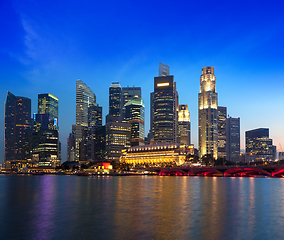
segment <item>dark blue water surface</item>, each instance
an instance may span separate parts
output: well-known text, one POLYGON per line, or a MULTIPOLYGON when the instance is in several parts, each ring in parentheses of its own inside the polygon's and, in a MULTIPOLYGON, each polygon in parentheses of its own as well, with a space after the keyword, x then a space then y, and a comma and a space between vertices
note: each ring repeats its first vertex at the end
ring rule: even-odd
POLYGON ((49 175, 39 176, 0 175, 0 239, 160 239, 284 239, 284 179, 262 178, 229 178, 183 177, 138 176, 106 177, 53 176, 49 175))

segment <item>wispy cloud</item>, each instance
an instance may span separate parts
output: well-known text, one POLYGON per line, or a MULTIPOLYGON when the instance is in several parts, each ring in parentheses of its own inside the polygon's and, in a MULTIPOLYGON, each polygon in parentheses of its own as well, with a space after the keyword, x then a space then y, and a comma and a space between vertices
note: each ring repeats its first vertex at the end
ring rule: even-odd
POLYGON ((34 24, 30 23, 32 22, 26 18, 22 16, 21 19, 22 26, 25 32, 24 40, 24 44, 26 49, 25 51, 26 55, 27 58, 33 60, 37 60, 38 53, 37 44, 40 40, 39 34, 35 31, 35 29, 34 24))

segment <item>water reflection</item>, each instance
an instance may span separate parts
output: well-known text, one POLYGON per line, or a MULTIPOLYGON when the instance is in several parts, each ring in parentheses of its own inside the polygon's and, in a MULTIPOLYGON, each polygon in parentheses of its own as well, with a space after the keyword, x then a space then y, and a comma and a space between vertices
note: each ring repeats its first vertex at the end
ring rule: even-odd
POLYGON ((282 239, 284 235, 282 230, 284 226, 284 179, 230 178, 190 177, 162 177, 156 176, 100 177, 52 176, 2 176, 0 178, 0 235, 4 239, 145 239, 282 239))

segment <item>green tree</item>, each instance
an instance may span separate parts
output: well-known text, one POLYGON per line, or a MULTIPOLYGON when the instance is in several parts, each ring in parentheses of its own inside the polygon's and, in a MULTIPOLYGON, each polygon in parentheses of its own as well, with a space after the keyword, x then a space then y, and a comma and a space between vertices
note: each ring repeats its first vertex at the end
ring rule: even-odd
POLYGON ((206 165, 206 166, 213 165, 214 164, 214 160, 211 154, 207 154, 203 155, 201 159, 202 163, 206 165))

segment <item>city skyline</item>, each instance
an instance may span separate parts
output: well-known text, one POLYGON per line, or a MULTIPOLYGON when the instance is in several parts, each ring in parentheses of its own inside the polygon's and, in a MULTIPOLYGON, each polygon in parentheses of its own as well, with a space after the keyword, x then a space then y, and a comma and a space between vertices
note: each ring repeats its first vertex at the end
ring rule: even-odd
MULTIPOLYGON (((51 1, 48 5, 29 1, 24 4, 16 1, 3 3, 1 19, 5 24, 1 27, 7 36, 1 40, 1 66, 0 70, 1 82, 0 98, 2 99, 0 123, 4 127, 4 103, 8 90, 17 96, 26 97, 32 99, 32 114, 37 112, 37 94, 42 93, 51 93, 59 98, 60 140, 62 144, 62 157, 66 159, 66 142, 72 126, 76 121, 76 80, 80 79, 92 89, 97 97, 97 103, 103 107, 103 125, 108 111, 108 90, 111 82, 120 82, 122 87, 135 85, 142 88, 142 97, 145 102, 145 135, 150 129, 150 94, 153 90, 154 77, 158 76, 158 63, 162 62, 170 66, 179 94, 179 104, 187 104, 191 115, 191 137, 193 145, 198 148, 198 105, 199 79, 201 68, 214 65, 218 97, 218 105, 227 107, 227 113, 234 118, 241 117, 241 149, 245 149, 244 131, 260 128, 269 128, 271 137, 278 151, 281 151, 279 143, 284 146, 283 136, 284 128, 282 123, 283 115, 281 108, 284 102, 281 98, 284 76, 282 55, 284 51, 281 41, 283 34, 283 17, 281 11, 271 3, 265 6, 256 5, 252 2, 246 4, 246 8, 242 9, 242 3, 215 4, 208 2, 208 11, 203 11, 200 3, 177 5, 172 10, 172 19, 160 21, 163 11, 169 8, 168 4, 155 5, 150 9, 147 3, 137 13, 136 6, 126 2, 127 8, 116 14, 117 3, 113 2, 95 4, 93 3, 76 5, 71 1, 66 12, 64 4, 51 1), (203 29, 210 20, 211 36, 203 29), (74 16, 82 16, 79 22, 74 16)), ((3 157, 4 129, 0 128, 0 153, 3 157)))

